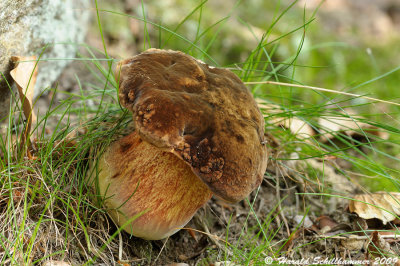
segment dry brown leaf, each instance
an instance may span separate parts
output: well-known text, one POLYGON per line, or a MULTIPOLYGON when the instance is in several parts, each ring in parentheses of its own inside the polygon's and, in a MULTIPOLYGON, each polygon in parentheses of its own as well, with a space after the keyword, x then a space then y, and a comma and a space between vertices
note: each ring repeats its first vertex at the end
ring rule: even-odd
POLYGON ((377 127, 371 125, 363 122, 357 121, 360 118, 356 116, 354 111, 350 110, 346 110, 345 113, 352 117, 328 116, 324 116, 319 118, 318 123, 321 128, 320 130, 322 134, 321 138, 324 142, 334 138, 334 135, 330 132, 341 132, 349 136, 362 135, 362 131, 379 137, 383 139, 388 139, 389 135, 387 132, 379 131, 377 127))
POLYGON ((385 225, 389 222, 394 221, 400 214, 400 193, 396 192, 377 192, 372 194, 366 194, 356 195, 353 200, 350 201, 349 206, 349 211, 355 213, 362 218, 366 219, 370 219, 375 218, 381 220, 385 225))
POLYGON ((362 249, 365 243, 365 240, 352 237, 354 235, 349 235, 349 238, 341 240, 341 244, 346 250, 351 251, 358 251, 362 249))
MULTIPOLYGON (((308 168, 311 168, 320 172, 320 179, 317 181, 330 186, 336 191, 339 191, 346 194, 351 194, 355 192, 356 186, 345 176, 337 172, 335 165, 326 160, 320 161, 314 158, 307 159, 303 160, 298 160, 299 156, 296 152, 289 157, 294 160, 289 160, 285 163, 290 169, 297 170, 302 173, 306 173, 308 168)), ((287 173, 290 175, 297 174, 292 172, 287 173)), ((339 199, 335 200, 339 202, 339 199)))
POLYGON ((297 230, 297 231, 290 235, 290 236, 288 240, 282 248, 283 251, 288 251, 292 250, 295 240, 299 238, 301 236, 302 230, 297 230))
MULTIPOLYGON (((296 117, 277 117, 270 120, 271 123, 277 126, 283 127, 290 130, 293 134, 297 135, 301 139, 307 139, 316 134, 309 124, 302 120, 296 117)), ((258 106, 262 111, 264 117, 268 116, 263 113, 272 114, 278 114, 282 112, 282 110, 279 105, 268 103, 268 102, 258 98, 256 98, 256 103, 257 101, 258 106)))
POLYGON ((290 130, 293 134, 297 135, 299 139, 307 139, 314 135, 315 134, 313 129, 304 121, 298 118, 294 117, 289 117, 291 118, 277 118, 273 120, 273 123, 279 126, 281 126, 290 130))
POLYGON ((328 216, 321 216, 316 219, 316 224, 321 231, 321 233, 325 234, 325 233, 330 231, 339 224, 330 217, 328 216))
POLYGON ((14 63, 16 67, 12 70, 10 72, 11 77, 13 78, 17 86, 20 99, 21 99, 24 115, 26 119, 26 123, 24 131, 22 135, 21 144, 22 145, 26 142, 31 130, 32 124, 36 122, 36 117, 33 110, 33 104, 34 88, 36 83, 37 73, 36 56, 25 57, 21 56, 14 56, 11 58, 14 63))
POLYGON ((377 256, 383 253, 390 253, 394 254, 392 250, 391 249, 390 244, 376 231, 374 231, 371 235, 371 242, 369 243, 368 250, 369 255, 373 255, 377 256))

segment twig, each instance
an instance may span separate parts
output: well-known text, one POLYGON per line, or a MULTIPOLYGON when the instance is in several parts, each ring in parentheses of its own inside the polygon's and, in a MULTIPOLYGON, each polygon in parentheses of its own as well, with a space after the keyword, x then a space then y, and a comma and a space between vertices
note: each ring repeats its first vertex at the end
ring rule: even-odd
POLYGON ((123 242, 121 232, 118 233, 119 239, 119 247, 118 260, 121 261, 122 261, 122 255, 123 251, 122 253, 123 246, 123 242))
POLYGON ((156 264, 156 263, 165 247, 167 242, 168 242, 169 238, 169 235, 165 240, 161 249, 153 263, 155 266, 156 264))
MULTIPOLYGON (((347 240, 351 239, 360 240, 369 240, 371 237, 367 235, 368 236, 362 236, 352 235, 348 237, 344 236, 334 236, 318 235, 317 237, 321 238, 338 239, 342 239, 347 240)), ((390 235, 380 235, 378 236, 384 239, 387 238, 391 238, 400 239, 400 234, 392 234, 390 235)))

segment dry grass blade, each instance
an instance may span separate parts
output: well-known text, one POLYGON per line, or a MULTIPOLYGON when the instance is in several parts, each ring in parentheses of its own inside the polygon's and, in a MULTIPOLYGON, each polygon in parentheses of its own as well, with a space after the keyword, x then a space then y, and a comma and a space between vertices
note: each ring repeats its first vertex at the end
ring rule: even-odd
POLYGON ((258 82, 245 82, 243 83, 247 85, 266 84, 277 85, 281 86, 292 87, 309 89, 326 92, 333 93, 350 96, 360 98, 362 98, 373 101, 385 103, 393 105, 400 106, 400 103, 378 99, 376 98, 365 96, 357 94, 344 92, 343 91, 339 91, 323 88, 310 86, 295 84, 285 83, 281 82, 267 81, 262 81, 258 82))
POLYGON ((17 86, 20 99, 22 103, 23 112, 26 119, 26 122, 24 132, 22 135, 21 144, 22 145, 26 142, 31 130, 33 124, 36 120, 36 116, 33 111, 33 105, 32 105, 34 93, 34 89, 38 72, 37 67, 36 56, 25 57, 21 56, 13 56, 12 59, 16 67, 10 71, 10 74, 14 80, 17 86))

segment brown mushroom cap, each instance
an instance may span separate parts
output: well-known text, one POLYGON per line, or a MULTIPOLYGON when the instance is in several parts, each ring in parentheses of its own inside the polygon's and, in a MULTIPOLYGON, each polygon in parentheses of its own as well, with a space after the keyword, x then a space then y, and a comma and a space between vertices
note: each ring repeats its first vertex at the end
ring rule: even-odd
POLYGON ((264 142, 264 120, 258 107, 250 92, 236 75, 227 69, 214 68, 181 52, 167 50, 150 49, 145 52, 126 60, 121 61, 117 66, 116 77, 119 82, 119 95, 121 104, 132 111, 136 129, 142 138, 157 147, 175 154, 189 165, 192 169, 216 195, 228 201, 235 202, 244 198, 261 183, 267 162, 267 152, 264 142))

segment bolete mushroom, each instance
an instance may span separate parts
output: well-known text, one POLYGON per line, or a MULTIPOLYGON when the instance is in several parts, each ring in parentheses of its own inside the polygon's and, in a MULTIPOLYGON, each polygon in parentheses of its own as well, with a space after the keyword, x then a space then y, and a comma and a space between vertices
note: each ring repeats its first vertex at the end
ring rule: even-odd
POLYGON ((141 54, 119 62, 115 74, 119 84, 119 97, 121 104, 132 112, 135 126, 135 132, 112 143, 98 160, 97 171, 99 194, 103 196, 110 215, 118 225, 122 225, 137 214, 145 212, 123 229, 135 236, 150 240, 161 239, 171 235, 180 229, 192 218, 196 211, 208 201, 213 194, 229 202, 236 202, 242 200, 261 183, 267 164, 267 151, 264 142, 264 119, 251 93, 234 73, 226 69, 212 67, 181 52, 168 50, 149 49, 141 54))

